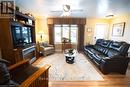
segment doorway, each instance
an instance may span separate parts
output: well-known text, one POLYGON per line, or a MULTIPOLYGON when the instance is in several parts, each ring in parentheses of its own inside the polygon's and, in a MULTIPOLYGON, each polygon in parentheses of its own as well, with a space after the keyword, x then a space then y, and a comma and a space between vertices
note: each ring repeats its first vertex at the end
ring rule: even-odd
POLYGON ((107 39, 108 37, 108 29, 109 25, 106 23, 99 23, 101 24, 97 24, 95 25, 94 36, 93 43, 95 43, 97 39, 107 39))

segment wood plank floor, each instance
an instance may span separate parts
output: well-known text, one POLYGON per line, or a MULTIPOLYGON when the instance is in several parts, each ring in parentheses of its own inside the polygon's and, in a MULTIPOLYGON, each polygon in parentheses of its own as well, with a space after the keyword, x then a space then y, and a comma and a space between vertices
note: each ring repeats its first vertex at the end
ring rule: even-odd
MULTIPOLYGON (((112 73, 114 74, 103 75, 95 66, 96 65, 93 65, 93 62, 92 64, 99 73, 101 74, 104 80, 105 81, 57 81, 49 82, 49 87, 130 87, 130 69, 128 69, 126 75, 116 74, 112 73)), ((38 60, 33 64, 37 64, 41 59, 40 57, 39 60, 38 60)))

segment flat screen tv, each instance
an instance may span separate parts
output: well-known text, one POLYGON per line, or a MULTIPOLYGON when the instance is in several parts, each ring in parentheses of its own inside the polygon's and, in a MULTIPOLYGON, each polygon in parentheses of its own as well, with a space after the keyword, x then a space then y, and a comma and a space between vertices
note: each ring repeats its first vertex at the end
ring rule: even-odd
POLYGON ((28 44, 32 43, 32 32, 30 27, 23 27, 17 26, 13 26, 11 27, 12 31, 12 34, 14 47, 19 47, 24 46, 28 44))

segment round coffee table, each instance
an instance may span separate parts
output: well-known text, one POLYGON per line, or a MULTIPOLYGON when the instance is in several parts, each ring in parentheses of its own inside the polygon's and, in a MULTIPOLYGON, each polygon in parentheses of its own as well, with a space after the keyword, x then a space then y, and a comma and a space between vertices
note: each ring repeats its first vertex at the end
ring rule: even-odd
POLYGON ((69 49, 65 50, 65 55, 64 53, 66 60, 66 62, 70 64, 73 64, 75 59, 76 54, 76 50, 74 49, 73 49, 69 49), (71 50, 71 52, 69 51, 71 50))

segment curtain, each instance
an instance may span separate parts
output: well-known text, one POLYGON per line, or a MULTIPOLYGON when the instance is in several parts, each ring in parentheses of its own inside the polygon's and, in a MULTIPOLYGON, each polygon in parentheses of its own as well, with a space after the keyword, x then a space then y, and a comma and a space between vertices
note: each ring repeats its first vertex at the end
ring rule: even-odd
POLYGON ((80 24, 79 26, 78 24, 78 51, 83 51, 84 43, 84 35, 85 25, 80 24))
POLYGON ((55 45, 54 44, 54 25, 53 24, 49 24, 48 26, 49 36, 49 44, 55 45))
POLYGON ((78 25, 78 51, 83 51, 84 41, 84 30, 86 22, 86 18, 49 18, 47 19, 48 25, 48 27, 49 31, 48 29, 49 33, 49 42, 50 44, 54 44, 54 25, 57 24, 74 24, 78 25))

